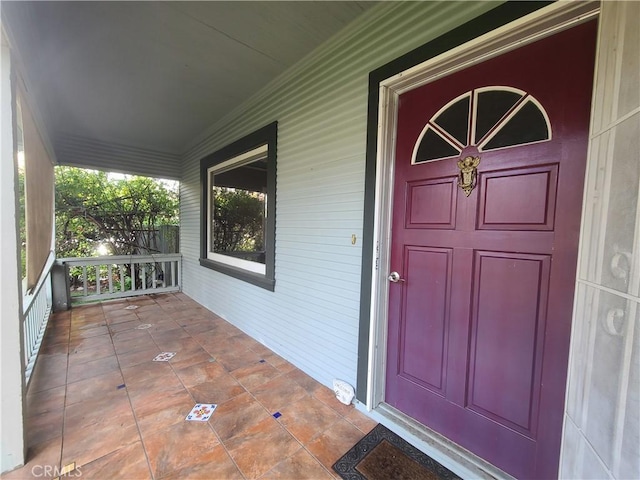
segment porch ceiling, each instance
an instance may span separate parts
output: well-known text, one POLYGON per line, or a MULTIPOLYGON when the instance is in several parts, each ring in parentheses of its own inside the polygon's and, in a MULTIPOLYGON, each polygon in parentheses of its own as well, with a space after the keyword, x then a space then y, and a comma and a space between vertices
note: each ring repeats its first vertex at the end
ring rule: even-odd
POLYGON ((374 4, 370 2, 341 1, 249 2, 106 2, 10 2, 2 0, 3 20, 19 52, 31 91, 40 109, 54 147, 59 136, 71 135, 104 142, 152 149, 169 153, 181 153, 192 140, 234 108, 374 4))

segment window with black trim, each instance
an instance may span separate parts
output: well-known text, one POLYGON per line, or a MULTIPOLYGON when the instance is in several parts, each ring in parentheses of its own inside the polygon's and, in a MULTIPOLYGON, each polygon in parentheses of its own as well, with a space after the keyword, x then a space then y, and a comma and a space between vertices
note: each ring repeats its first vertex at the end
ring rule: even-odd
POLYGON ((201 160, 202 206, 201 245, 201 265, 221 272, 270 290, 275 288, 275 202, 277 143, 277 121, 219 150, 201 160))

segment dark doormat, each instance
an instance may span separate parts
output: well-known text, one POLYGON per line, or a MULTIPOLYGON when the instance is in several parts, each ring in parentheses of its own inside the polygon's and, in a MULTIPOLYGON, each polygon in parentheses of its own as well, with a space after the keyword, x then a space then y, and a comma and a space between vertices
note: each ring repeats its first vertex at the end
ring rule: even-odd
POLYGON ((459 480, 459 477, 379 423, 375 428, 357 443, 342 457, 333 465, 333 469, 345 480, 459 480))

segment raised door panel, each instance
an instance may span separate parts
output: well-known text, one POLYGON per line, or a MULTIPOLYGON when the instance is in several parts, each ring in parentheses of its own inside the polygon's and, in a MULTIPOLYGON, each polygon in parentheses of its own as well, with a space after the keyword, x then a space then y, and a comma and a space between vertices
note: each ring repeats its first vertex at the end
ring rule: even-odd
POLYGON ((457 188, 454 177, 413 182, 407 182, 407 197, 406 228, 454 229, 456 225, 455 219, 456 209, 457 188))
POLYGON ((403 317, 400 328, 400 350, 401 354, 398 369, 400 376, 434 392, 443 392, 445 383, 445 361, 447 354, 447 340, 452 262, 452 250, 446 249, 407 246, 405 250, 405 280, 403 317))
POLYGON ((469 360, 469 381, 466 407, 519 432, 534 438, 537 415, 543 341, 550 267, 550 256, 477 251, 474 260, 474 304, 471 327, 471 346, 469 360))
POLYGON ((554 224, 558 169, 557 164, 526 168, 512 169, 484 172, 480 174, 480 205, 478 219, 478 229, 485 230, 518 230, 522 231, 539 230, 548 231, 553 230, 554 224))

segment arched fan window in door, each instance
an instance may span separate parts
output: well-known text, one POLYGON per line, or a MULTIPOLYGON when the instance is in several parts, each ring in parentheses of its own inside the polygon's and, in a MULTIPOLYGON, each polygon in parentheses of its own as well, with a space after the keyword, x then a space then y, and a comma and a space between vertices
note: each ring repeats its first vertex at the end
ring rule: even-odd
POLYGON ((413 150, 412 165, 459 156, 464 148, 471 145, 477 146, 479 152, 550 140, 552 135, 548 115, 542 106, 534 97, 519 89, 503 86, 491 86, 472 90, 452 100, 438 111, 428 122, 418 138, 413 150))

